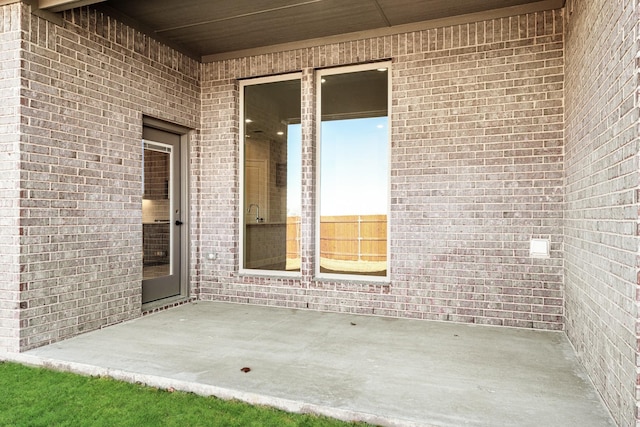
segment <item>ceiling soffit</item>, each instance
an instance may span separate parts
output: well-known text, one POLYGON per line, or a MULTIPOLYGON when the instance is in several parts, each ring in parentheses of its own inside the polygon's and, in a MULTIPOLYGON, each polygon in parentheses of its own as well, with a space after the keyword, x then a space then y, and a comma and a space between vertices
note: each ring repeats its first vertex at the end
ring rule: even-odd
POLYGON ((195 58, 206 62, 336 42, 446 26, 564 7, 564 0, 314 0, 183 0, 179 2, 172 0, 37 0, 43 10, 57 11, 88 4, 135 28, 195 58))

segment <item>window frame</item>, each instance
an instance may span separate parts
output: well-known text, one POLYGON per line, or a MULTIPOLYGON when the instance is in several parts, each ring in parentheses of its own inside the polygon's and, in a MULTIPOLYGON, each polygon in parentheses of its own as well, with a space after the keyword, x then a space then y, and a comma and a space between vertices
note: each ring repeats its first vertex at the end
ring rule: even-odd
MULTIPOLYGON (((246 226, 244 219, 245 215, 245 141, 246 137, 245 114, 245 87, 268 83, 273 83, 296 80, 299 80, 302 87, 302 72, 251 78, 239 80, 239 155, 238 164, 239 186, 239 210, 238 214, 239 232, 239 249, 238 272, 243 275, 252 275, 278 277, 299 278, 302 274, 302 268, 298 271, 274 270, 248 268, 245 266, 246 256, 245 250, 246 226)), ((300 250, 300 259, 302 256, 302 251, 300 250)), ((304 141, 300 142, 304 145, 304 141)))
POLYGON ((316 152, 315 165, 316 169, 315 182, 315 234, 314 239, 315 249, 314 253, 315 263, 314 277, 319 280, 356 281, 361 282, 390 283, 390 241, 391 187, 391 146, 392 92, 391 87, 392 61, 384 61, 364 64, 343 66, 316 70, 315 94, 316 100, 316 119, 315 124, 316 152), (320 258, 321 246, 320 224, 321 216, 321 173, 322 167, 321 163, 322 155, 322 84, 323 77, 327 76, 376 70, 383 68, 387 68, 387 116, 388 120, 387 133, 387 196, 386 253, 386 276, 379 276, 360 274, 341 274, 321 272, 320 258))

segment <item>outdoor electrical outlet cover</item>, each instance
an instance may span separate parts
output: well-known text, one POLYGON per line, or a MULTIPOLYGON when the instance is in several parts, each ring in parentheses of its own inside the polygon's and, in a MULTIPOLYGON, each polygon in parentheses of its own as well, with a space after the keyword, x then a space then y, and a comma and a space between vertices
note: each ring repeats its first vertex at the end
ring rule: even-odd
POLYGON ((548 239, 531 239, 530 244, 530 256, 538 258, 548 258, 550 255, 549 249, 550 243, 548 239))

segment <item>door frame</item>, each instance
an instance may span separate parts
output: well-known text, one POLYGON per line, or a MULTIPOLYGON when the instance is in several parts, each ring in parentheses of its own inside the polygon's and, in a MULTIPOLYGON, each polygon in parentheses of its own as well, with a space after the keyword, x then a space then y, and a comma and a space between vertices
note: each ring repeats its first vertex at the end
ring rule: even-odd
MULTIPOLYGON (((189 274, 190 266, 190 250, 191 246, 190 241, 190 187, 189 176, 190 178, 189 144, 191 129, 147 116, 143 116, 143 127, 148 127, 175 134, 179 136, 180 140, 180 190, 181 194, 180 207, 182 226, 179 227, 180 239, 180 263, 181 267, 179 280, 180 286, 180 292, 178 295, 142 304, 142 310, 146 311, 189 299, 190 292, 189 274)), ((142 276, 140 282, 140 290, 142 296, 142 276)), ((142 213, 142 203, 139 211, 142 213)), ((142 245, 142 238, 139 244, 142 245)), ((142 269, 142 261, 140 264, 142 269)))

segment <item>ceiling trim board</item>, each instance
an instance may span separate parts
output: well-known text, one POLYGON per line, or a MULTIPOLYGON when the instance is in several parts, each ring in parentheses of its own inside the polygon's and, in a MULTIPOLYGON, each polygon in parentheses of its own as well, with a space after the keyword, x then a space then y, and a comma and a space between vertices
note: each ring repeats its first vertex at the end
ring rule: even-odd
POLYGON ((50 11, 39 9, 37 0, 0 0, 0 7, 13 4, 19 3, 23 3, 30 7, 30 12, 35 16, 39 17, 55 24, 55 25, 62 26, 63 22, 61 15, 50 11))
POLYGON ((43 10, 47 10, 51 12, 60 12, 71 9, 90 5, 98 3, 105 1, 106 0, 37 0, 38 8, 43 10))
POLYGON ((47 10, 39 9, 35 7, 32 7, 31 12, 33 15, 48 21, 58 26, 63 26, 63 19, 61 14, 52 12, 47 10))
POLYGON ((206 63, 279 52, 315 47, 323 45, 398 34, 476 22, 544 11, 560 9, 564 6, 565 0, 542 0, 537 2, 480 12, 395 26, 349 33, 274 45, 228 52, 206 55, 202 55, 201 62, 206 63))

